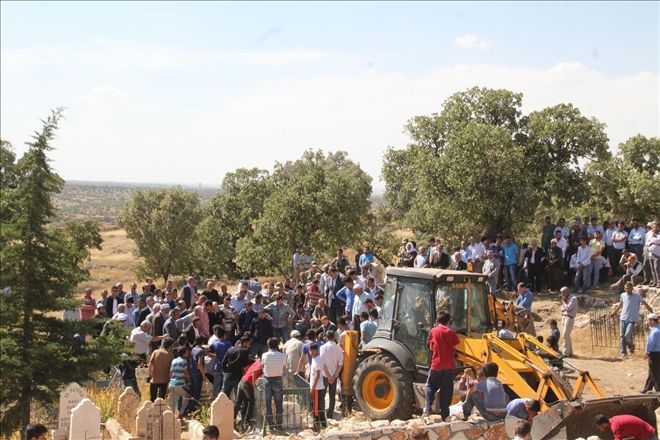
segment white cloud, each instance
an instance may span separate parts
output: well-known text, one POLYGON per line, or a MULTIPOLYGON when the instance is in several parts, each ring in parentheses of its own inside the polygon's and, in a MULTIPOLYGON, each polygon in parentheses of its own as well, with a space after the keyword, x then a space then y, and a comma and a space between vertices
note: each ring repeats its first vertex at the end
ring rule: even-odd
POLYGON ((474 49, 472 48, 484 49, 488 48, 488 43, 480 38, 474 34, 465 34, 458 37, 454 40, 455 45, 460 48, 465 49, 474 49))
POLYGON ((51 46, 4 50, 0 52, 3 74, 20 73, 38 68, 61 67, 105 71, 154 71, 199 68, 211 65, 261 65, 270 67, 353 60, 355 56, 347 53, 308 49, 263 51, 203 51, 174 46, 147 46, 126 42, 97 39, 79 49, 68 49, 61 46, 51 46))
MULTIPOLYGON (((258 83, 250 91, 237 96, 224 98, 205 108, 185 106, 169 101, 161 95, 151 98, 140 97, 141 90, 121 90, 109 84, 100 84, 66 104, 66 117, 55 145, 54 166, 65 178, 72 179, 150 182, 219 183, 225 173, 240 167, 257 167, 272 169, 274 162, 297 159, 306 148, 344 149, 377 181, 387 145, 403 147, 408 141, 401 128, 410 116, 438 112, 444 100, 453 93, 476 85, 522 92, 525 113, 563 102, 572 102, 588 117, 594 117, 607 124, 606 131, 613 147, 639 132, 647 136, 659 136, 659 78, 657 74, 642 72, 632 75, 611 77, 576 63, 561 63, 544 69, 498 65, 461 65, 433 70, 419 77, 373 71, 352 75, 324 75, 258 83)), ((3 137, 18 146, 34 129, 38 118, 44 116, 43 109, 22 104, 17 106, 3 98, 1 115, 3 137)), ((223 90, 224 84, 208 83, 209 93, 223 90)))

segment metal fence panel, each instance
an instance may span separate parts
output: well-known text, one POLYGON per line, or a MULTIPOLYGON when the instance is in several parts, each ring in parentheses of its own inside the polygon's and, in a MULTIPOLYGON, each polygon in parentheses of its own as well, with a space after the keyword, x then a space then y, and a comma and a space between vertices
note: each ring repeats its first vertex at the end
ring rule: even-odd
MULTIPOLYGON (((592 344, 592 348, 619 348, 621 339, 620 334, 620 321, 618 316, 610 316, 610 311, 606 310, 598 310, 589 312, 592 344)), ((634 327, 633 334, 633 342, 636 348, 642 350, 645 346, 648 333, 647 318, 640 316, 634 327)))
MULTIPOLYGON (((279 429, 287 432, 296 433, 309 428, 310 424, 310 390, 309 383, 303 378, 296 374, 284 378, 283 401, 282 425, 273 425, 272 428, 279 429)), ((257 382, 255 389, 255 410, 256 432, 265 435, 267 428, 266 411, 265 380, 260 378, 257 382)), ((272 412, 274 419, 277 416, 274 403, 272 402, 272 412)))

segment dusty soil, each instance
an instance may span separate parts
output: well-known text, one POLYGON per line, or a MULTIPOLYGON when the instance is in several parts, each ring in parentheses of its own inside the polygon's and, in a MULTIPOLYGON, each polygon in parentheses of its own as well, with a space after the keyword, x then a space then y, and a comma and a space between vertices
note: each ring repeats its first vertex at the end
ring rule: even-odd
MULTIPOLYGON (((567 359, 567 362, 582 370, 588 371, 607 395, 622 395, 636 393, 643 387, 647 376, 647 365, 642 349, 622 360, 618 358, 619 351, 615 348, 592 347, 592 341, 588 318, 588 313, 594 309, 580 307, 572 337, 576 357, 567 359)), ((541 316, 542 322, 535 322, 537 334, 547 337, 550 331, 548 320, 554 318, 560 322, 561 314, 559 310, 561 303, 559 295, 541 294, 536 297, 532 309, 541 316)), ((618 296, 603 290, 590 292, 592 296, 605 300, 609 308, 618 302, 618 296)), ((590 394, 586 392, 586 397, 590 394)))

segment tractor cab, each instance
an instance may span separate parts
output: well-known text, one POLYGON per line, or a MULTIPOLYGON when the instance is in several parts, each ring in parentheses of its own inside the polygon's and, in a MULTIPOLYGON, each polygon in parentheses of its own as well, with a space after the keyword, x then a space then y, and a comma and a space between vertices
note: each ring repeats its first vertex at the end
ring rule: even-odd
POLYGON ((467 336, 486 333, 491 327, 485 280, 485 276, 467 272, 430 269, 388 268, 380 322, 374 338, 376 341, 384 339, 396 341, 408 349, 417 368, 427 369, 430 355, 426 342, 429 331, 434 326, 437 313, 442 310, 449 312, 452 318, 450 325, 456 332, 467 336))

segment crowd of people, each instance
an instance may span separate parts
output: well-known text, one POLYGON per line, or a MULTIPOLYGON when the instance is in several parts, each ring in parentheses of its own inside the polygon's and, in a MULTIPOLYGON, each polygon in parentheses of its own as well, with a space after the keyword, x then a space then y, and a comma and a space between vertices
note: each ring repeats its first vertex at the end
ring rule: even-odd
MULTIPOLYGON (((134 281, 127 292, 120 281, 96 298, 92 289, 86 288, 78 318, 94 320, 97 335, 127 335, 133 355, 119 366, 124 384, 140 392, 136 377, 136 368, 148 368, 149 396, 152 401, 159 397, 168 399, 171 409, 186 418, 197 409, 205 386, 214 399, 222 391, 235 402, 235 415, 245 422, 253 421, 256 381, 263 381, 266 422, 275 429, 282 426, 282 392, 285 387, 309 386, 314 408, 315 428, 321 428, 334 414, 347 330, 354 330, 360 345, 368 343, 375 334, 381 314, 383 293, 371 271, 374 264, 373 256, 366 247, 352 267, 339 248, 333 260, 320 267, 313 261, 298 275, 280 282, 261 283, 253 279, 241 280, 231 294, 227 284, 208 280, 203 290, 198 288, 199 278, 191 275, 183 286, 177 287, 171 279, 161 288, 156 287, 151 277, 139 289, 134 281), (271 414, 271 403, 275 404, 275 414, 271 414), (326 393, 329 406, 325 409, 326 393)), ((242 423, 237 426, 241 429, 247 427, 242 423)))
MULTIPOLYGON (((292 276, 280 282, 259 283, 256 279, 241 280, 231 293, 228 284, 204 281, 191 275, 181 287, 169 280, 159 289, 150 277, 139 287, 134 281, 126 292, 120 281, 96 298, 92 289, 87 289, 76 319, 94 319, 97 333, 108 335, 125 328, 134 356, 119 365, 124 383, 140 393, 135 372, 139 365, 147 365, 150 399, 165 398, 181 417, 187 417, 198 408, 204 386, 215 397, 222 391, 235 403, 235 416, 248 423, 254 418, 256 381, 263 383, 266 421, 274 430, 283 425, 283 388, 297 386, 299 376, 310 387, 315 428, 322 428, 335 414, 335 402, 338 397, 347 330, 355 330, 358 344, 367 344, 375 335, 383 305, 383 291, 376 280, 374 255, 365 246, 351 263, 340 248, 332 260, 321 266, 298 250, 292 255, 292 276)), ((657 317, 644 301, 638 301, 633 284, 659 285, 660 235, 657 222, 649 223, 645 229, 635 218, 628 229, 624 222, 576 221, 570 230, 561 218, 556 225, 546 217, 540 244, 534 240, 520 248, 508 234, 476 241, 473 236, 450 253, 434 238, 418 248, 414 241, 404 240, 398 256, 400 266, 448 268, 486 274, 489 291, 503 290, 517 291, 516 307, 531 313, 533 294, 545 288, 562 293, 561 330, 555 320, 546 343, 557 351, 563 335, 563 356, 572 356, 571 330, 577 311, 576 289, 585 291, 611 275, 621 278, 611 288, 621 290, 621 304, 613 313, 621 312, 622 332, 622 353, 633 350, 631 332, 642 304, 650 310, 649 322, 655 323, 647 350, 650 365, 657 370, 660 363, 660 332, 657 317), (562 282, 573 287, 560 287, 562 282)), ((498 398, 497 373, 488 363, 480 372, 472 372, 473 380, 465 376, 463 411, 469 414, 475 407, 487 419, 493 415, 483 408, 511 408, 512 412, 533 411, 538 403, 488 401, 498 398)), ((447 328, 448 315, 438 314, 439 323, 429 334, 432 363, 428 384, 427 397, 449 386, 448 366, 455 357, 446 349, 433 351, 433 336, 447 328)), ((650 373, 645 389, 658 388, 660 380, 650 373)), ((443 418, 451 397, 440 393, 443 418)), ((507 338, 507 329, 501 328, 500 336, 507 338)))
POLYGON ((557 292, 562 285, 568 285, 584 293, 612 276, 617 280, 610 288, 621 292, 625 282, 630 281, 634 284, 660 285, 660 226, 657 221, 648 222, 645 227, 636 217, 628 224, 623 220, 608 220, 601 223, 594 217, 576 218, 572 226, 568 227, 563 217, 554 223, 550 217, 545 217, 540 240, 532 240, 519 246, 510 235, 499 234, 494 237, 483 236, 477 241, 473 235, 449 251, 440 240, 430 238, 427 244, 418 246, 416 242, 404 238, 398 253, 398 265, 405 267, 433 267, 487 274, 489 287, 492 292, 501 289, 514 291, 519 280, 528 283, 535 293, 546 289, 557 292))

